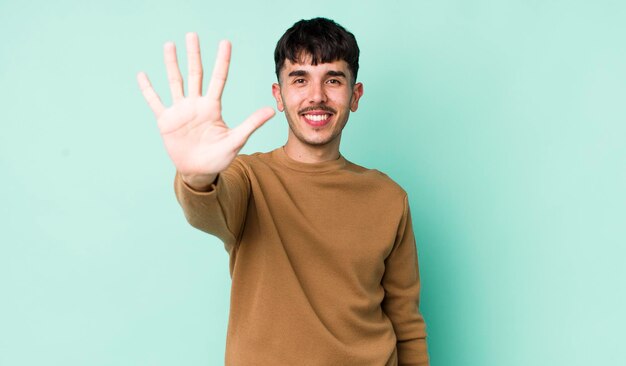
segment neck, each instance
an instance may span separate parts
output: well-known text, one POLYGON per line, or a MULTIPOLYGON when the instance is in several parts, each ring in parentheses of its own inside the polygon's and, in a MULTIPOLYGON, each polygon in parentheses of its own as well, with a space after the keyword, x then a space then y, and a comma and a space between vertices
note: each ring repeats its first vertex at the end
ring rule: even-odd
POLYGON ((287 142, 284 147, 284 150, 288 157, 296 161, 304 163, 318 163, 335 160, 339 158, 339 148, 340 136, 328 143, 323 145, 310 145, 303 143, 296 138, 290 135, 287 142))

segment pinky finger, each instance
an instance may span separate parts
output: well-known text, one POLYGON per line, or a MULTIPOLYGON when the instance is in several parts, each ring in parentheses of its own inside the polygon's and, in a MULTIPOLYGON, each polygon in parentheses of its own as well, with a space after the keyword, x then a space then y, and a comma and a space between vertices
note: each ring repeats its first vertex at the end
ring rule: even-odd
POLYGON ((165 108, 156 92, 154 90, 147 76, 144 72, 137 73, 137 80, 140 89, 145 99, 149 106, 152 110, 157 118, 161 115, 165 108))

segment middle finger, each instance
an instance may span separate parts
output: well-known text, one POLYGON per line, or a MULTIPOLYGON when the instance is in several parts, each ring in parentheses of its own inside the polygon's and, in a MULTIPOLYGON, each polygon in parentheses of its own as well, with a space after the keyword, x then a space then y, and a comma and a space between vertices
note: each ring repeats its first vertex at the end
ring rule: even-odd
POLYGON ((200 52, 198 37, 196 33, 188 33, 186 36, 186 46, 187 50, 189 79, 188 86, 188 96, 193 97, 201 96, 203 73, 200 52))

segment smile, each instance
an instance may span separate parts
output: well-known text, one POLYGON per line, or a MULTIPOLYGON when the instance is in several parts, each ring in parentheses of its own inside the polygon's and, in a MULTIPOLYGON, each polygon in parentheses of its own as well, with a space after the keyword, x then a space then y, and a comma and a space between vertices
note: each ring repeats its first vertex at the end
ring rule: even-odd
POLYGON ((324 121, 328 119, 329 118, 329 114, 305 114, 304 117, 309 120, 317 122, 324 121))
POLYGON ((309 125, 316 128, 322 127, 328 124, 331 120, 331 118, 332 114, 326 112, 324 113, 308 113, 302 114, 302 118, 303 117, 305 122, 309 125))

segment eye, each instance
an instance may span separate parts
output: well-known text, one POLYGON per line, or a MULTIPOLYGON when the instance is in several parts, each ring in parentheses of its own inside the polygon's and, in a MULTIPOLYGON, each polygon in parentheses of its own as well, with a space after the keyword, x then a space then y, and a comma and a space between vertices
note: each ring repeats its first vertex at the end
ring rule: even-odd
POLYGON ((327 82, 327 83, 332 84, 338 85, 341 84, 341 81, 337 79, 329 79, 327 82))
POLYGON ((305 79, 301 78, 297 78, 299 79, 295 79, 294 82, 296 84, 301 84, 305 82, 305 79))

